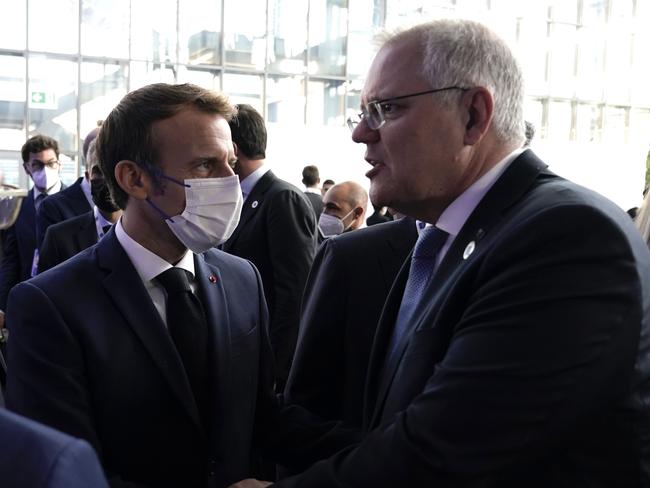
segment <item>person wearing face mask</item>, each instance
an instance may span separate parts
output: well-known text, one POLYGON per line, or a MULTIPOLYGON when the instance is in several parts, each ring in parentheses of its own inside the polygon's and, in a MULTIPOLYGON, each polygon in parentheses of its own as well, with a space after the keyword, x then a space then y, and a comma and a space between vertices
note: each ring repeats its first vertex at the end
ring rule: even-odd
POLYGON ((89 177, 92 198, 94 205, 92 210, 83 214, 49 226, 39 252, 38 274, 55 266, 98 242, 98 240, 105 236, 122 214, 122 210, 113 202, 107 185, 101 170, 95 149, 95 141, 93 140, 88 151, 89 177))
MULTIPOLYGON (((243 200, 237 176, 231 171, 236 158, 228 122, 236 111, 224 95, 192 85, 171 85, 160 83, 141 88, 126 95, 105 120, 97 140, 99 163, 112 199, 123 212, 119 221, 97 244, 14 289, 10 295, 7 316, 13 327, 8 349, 7 408, 89 442, 98 451, 111 486, 190 487, 223 487, 249 474, 254 420, 278 401, 272 391, 273 365, 267 330, 267 314, 260 276, 252 263, 213 248, 230 237, 239 220, 243 200)), ((99 187, 93 193, 98 208, 106 193, 99 187)))
POLYGON ((323 237, 326 238, 360 228, 364 223, 364 216, 368 201, 368 195, 365 189, 358 184, 352 181, 345 181, 331 187, 325 195, 323 199, 324 208, 319 218, 319 228, 323 237))
POLYGON ((43 135, 36 135, 27 140, 21 150, 24 171, 29 175, 33 182, 33 187, 23 201, 15 224, 5 231, 3 246, 4 253, 0 267, 0 327, 4 326, 7 301, 9 292, 13 286, 29 278, 35 273, 37 260, 36 214, 42 203, 49 196, 55 194, 65 187, 59 177, 60 166, 58 142, 53 138, 43 135))
POLYGON ((88 149, 92 141, 94 141, 100 128, 96 127, 86 135, 82 145, 82 160, 86 168, 84 176, 80 177, 71 185, 51 198, 44 200, 37 213, 36 218, 36 227, 37 245, 40 253, 43 241, 48 227, 52 225, 91 211, 94 205, 91 194, 90 181, 90 164, 88 154, 88 149))

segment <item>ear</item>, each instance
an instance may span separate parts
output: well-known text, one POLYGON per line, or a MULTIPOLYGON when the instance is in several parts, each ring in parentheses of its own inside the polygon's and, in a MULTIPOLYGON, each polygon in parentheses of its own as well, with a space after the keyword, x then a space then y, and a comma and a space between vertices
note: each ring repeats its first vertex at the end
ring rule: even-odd
POLYGON ((237 159, 239 159, 239 156, 238 152, 239 150, 237 145, 233 140, 232 145, 233 143, 234 154, 237 159))
POLYGON ((494 103, 492 95, 489 90, 483 87, 476 87, 469 90, 464 94, 463 99, 467 119, 465 129, 464 143, 467 145, 473 145, 479 142, 485 135, 490 128, 494 103))
POLYGON ((149 196, 152 183, 148 174, 135 162, 128 160, 123 160, 118 162, 115 168, 115 177, 119 186, 131 197, 142 200, 146 199, 149 196))

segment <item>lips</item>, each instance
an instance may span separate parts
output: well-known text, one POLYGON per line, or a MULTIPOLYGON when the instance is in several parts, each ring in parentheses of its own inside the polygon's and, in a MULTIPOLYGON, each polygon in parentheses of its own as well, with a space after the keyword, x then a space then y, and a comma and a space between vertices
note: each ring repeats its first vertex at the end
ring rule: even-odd
POLYGON ((372 168, 367 172, 365 176, 370 179, 371 179, 379 173, 384 166, 383 163, 373 160, 367 160, 368 163, 371 164, 372 168))

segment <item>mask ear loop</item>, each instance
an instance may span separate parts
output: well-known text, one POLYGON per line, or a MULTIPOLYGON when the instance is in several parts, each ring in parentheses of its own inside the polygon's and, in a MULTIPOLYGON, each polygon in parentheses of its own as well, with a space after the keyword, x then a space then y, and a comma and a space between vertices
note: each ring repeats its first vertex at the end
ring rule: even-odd
MULTIPOLYGON (((160 169, 156 167, 149 163, 141 163, 140 165, 144 167, 146 171, 148 171, 155 177, 161 177, 173 182, 179 185, 187 188, 191 188, 191 185, 185 183, 177 179, 164 174, 160 169)), ((147 197, 145 201, 161 215, 165 220, 169 220, 170 222, 175 223, 172 217, 168 215, 147 197)))

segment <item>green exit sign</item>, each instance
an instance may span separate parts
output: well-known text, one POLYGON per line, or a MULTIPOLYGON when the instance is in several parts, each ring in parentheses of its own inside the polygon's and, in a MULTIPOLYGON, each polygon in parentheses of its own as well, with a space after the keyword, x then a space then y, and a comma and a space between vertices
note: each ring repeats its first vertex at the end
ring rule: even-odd
POLYGON ((46 91, 36 90, 32 90, 30 93, 30 107, 34 108, 49 109, 56 109, 56 98, 54 93, 46 91))

